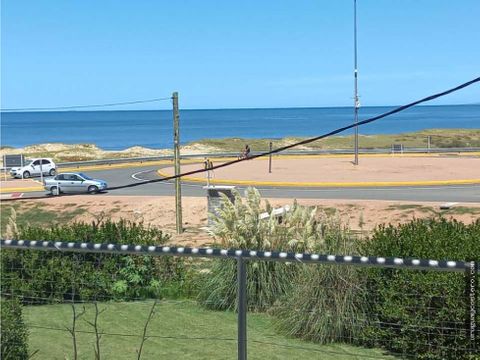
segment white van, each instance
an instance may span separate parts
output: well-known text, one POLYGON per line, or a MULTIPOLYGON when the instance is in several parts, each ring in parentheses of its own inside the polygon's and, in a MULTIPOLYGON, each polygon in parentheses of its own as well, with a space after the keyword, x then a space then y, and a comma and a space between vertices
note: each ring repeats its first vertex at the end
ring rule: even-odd
POLYGON ((23 167, 17 167, 11 168, 10 173, 12 177, 17 178, 29 178, 35 176, 40 176, 41 172, 45 175, 51 176, 55 176, 56 172, 56 165, 51 158, 38 158, 27 161, 23 167))

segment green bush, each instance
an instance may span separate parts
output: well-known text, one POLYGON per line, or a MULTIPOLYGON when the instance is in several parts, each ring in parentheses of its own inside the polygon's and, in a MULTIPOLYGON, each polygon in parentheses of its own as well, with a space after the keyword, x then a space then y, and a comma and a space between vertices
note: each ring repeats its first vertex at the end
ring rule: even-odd
MULTIPOLYGON (((294 282, 291 290, 282 298, 280 304, 272 311, 276 317, 276 325, 283 334, 321 343, 339 342, 352 343, 359 335, 365 318, 366 304, 363 279, 360 272, 357 268, 350 266, 324 265, 311 264, 304 267, 294 282)), ((316 250, 322 253, 342 255, 355 255, 358 251, 358 243, 341 224, 338 220, 334 218, 327 222, 324 228, 324 244, 316 250)))
MULTIPOLYGON (((131 299, 151 297, 160 297, 170 290, 172 283, 182 284, 185 277, 184 260, 180 258, 137 255, 117 255, 93 253, 76 253, 70 252, 19 250, 2 250, 1 258, 2 266, 2 294, 22 296, 24 303, 41 303, 66 300, 107 299, 131 299)), ((162 245, 168 240, 168 236, 158 229, 147 227, 141 224, 124 221, 115 222, 108 221, 99 223, 76 223, 65 225, 54 225, 48 228, 34 227, 20 227, 17 231, 16 238, 26 240, 134 244, 145 245, 162 245)))
MULTIPOLYGON (((472 359, 465 330, 467 301, 464 291, 466 282, 462 273, 386 269, 376 270, 365 271, 369 303, 369 323, 364 330, 364 344, 383 347, 395 353, 406 354, 422 359, 472 359)), ((453 220, 439 219, 415 220, 407 224, 395 226, 382 226, 376 229, 371 239, 364 246, 364 254, 374 256, 397 257, 407 257, 442 260, 473 260, 480 261, 480 220, 468 225, 453 220)))
MULTIPOLYGON (((259 261, 247 261, 246 265, 247 279, 247 303, 249 311, 266 311, 282 295, 288 292, 298 272, 298 265, 275 262, 259 261)), ((199 291, 198 299, 199 303, 207 308, 215 310, 237 310, 237 263, 233 260, 215 260, 209 272, 198 278, 202 281, 199 291)))
MULTIPOLYGON (((304 252, 312 249, 322 242, 322 224, 316 220, 316 209, 301 207, 294 203, 289 212, 284 215, 281 222, 273 216, 263 220, 258 216, 264 212, 271 213, 273 209, 267 201, 263 206, 258 190, 250 188, 246 192, 245 201, 236 191, 234 205, 227 197, 223 197, 222 206, 218 215, 214 220, 212 232, 219 246, 226 248, 304 252)), ((248 261, 246 265, 247 271, 247 301, 249 310, 262 311, 267 309, 281 296, 288 291, 299 269, 299 264, 293 263, 288 264, 275 262, 248 261)), ((236 262, 232 260, 217 260, 212 262, 212 266, 202 279, 198 299, 200 303, 208 308, 220 310, 236 308, 236 262)))
POLYGON ((362 286, 362 280, 359 272, 356 268, 348 266, 324 265, 310 265, 305 268, 293 285, 291 291, 287 293, 273 312, 276 318, 275 323, 283 334, 323 344, 335 342, 348 343, 355 343, 362 330, 366 314, 366 302, 362 286))
POLYGON ((17 299, 6 299, 2 297, 0 302, 1 310, 1 354, 0 358, 4 360, 24 360, 29 358, 28 349, 28 333, 27 328, 23 320, 22 311, 22 306, 17 299))

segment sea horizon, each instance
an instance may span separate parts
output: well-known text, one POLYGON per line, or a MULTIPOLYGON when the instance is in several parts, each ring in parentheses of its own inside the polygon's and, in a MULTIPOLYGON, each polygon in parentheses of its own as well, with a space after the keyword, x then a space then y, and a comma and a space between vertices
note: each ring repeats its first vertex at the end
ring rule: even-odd
MULTIPOLYGON (((170 109, 156 110, 105 110, 95 111, 89 110, 2 112, 1 137, 2 146, 11 146, 16 148, 45 143, 83 144, 90 143, 106 150, 120 150, 135 146, 141 146, 154 149, 172 148, 172 117, 170 109)), ((316 136, 353 123, 353 107, 338 107, 239 108, 219 109, 180 109, 180 135, 181 145, 203 139, 224 138, 265 138, 276 139, 288 137, 303 137, 316 136)), ((365 135, 384 134, 397 134, 437 128, 443 129, 454 128, 475 129, 480 128, 480 104, 457 104, 455 105, 430 105, 416 106, 373 123, 360 127, 360 133, 365 135)), ((367 106, 360 108, 359 121, 378 115, 395 108, 395 106, 367 106)), ((346 131, 340 135, 349 135, 353 131, 346 131)))
MULTIPOLYGON (((294 109, 343 109, 348 108, 353 110, 353 105, 340 105, 338 106, 297 106, 275 107, 236 107, 214 108, 180 108, 179 111, 201 111, 234 110, 262 110, 283 109, 287 110, 294 109)), ((11 111, 7 110, 0 110, 0 114, 15 113, 34 113, 57 112, 121 112, 136 111, 141 112, 164 111, 173 111, 169 108, 161 109, 117 109, 113 110, 108 108, 96 110, 84 110, 80 109, 62 110, 49 110, 54 108, 54 107, 43 110, 22 111, 16 110, 11 111)), ((472 106, 480 106, 480 101, 479 103, 451 104, 437 104, 439 105, 424 104, 416 105, 415 108, 436 107, 472 106)), ((366 108, 393 108, 402 106, 406 104, 398 104, 394 105, 376 105, 360 106, 359 109, 366 108)))

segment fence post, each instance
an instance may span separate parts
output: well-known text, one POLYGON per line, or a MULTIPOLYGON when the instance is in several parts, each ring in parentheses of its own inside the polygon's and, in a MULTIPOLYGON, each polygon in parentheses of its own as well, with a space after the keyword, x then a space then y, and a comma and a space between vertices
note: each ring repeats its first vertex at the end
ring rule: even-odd
POLYGON ((240 255, 237 259, 237 297, 238 303, 237 308, 238 314, 238 360, 247 360, 247 337, 246 316, 247 312, 246 281, 246 270, 245 261, 240 255))

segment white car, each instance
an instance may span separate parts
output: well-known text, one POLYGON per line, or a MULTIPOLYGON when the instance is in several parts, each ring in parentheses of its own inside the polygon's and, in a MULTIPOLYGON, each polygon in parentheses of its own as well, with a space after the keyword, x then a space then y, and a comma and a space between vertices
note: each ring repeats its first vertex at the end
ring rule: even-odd
POLYGON ((50 191, 52 195, 58 195, 61 193, 97 193, 106 190, 108 186, 104 180, 94 179, 82 173, 61 173, 56 176, 45 180, 44 188, 48 191, 50 191))
POLYGON ((38 158, 30 160, 22 167, 17 167, 11 168, 10 173, 12 177, 17 178, 29 178, 35 176, 40 176, 41 172, 45 175, 51 176, 55 176, 56 172, 56 165, 51 158, 38 158))

